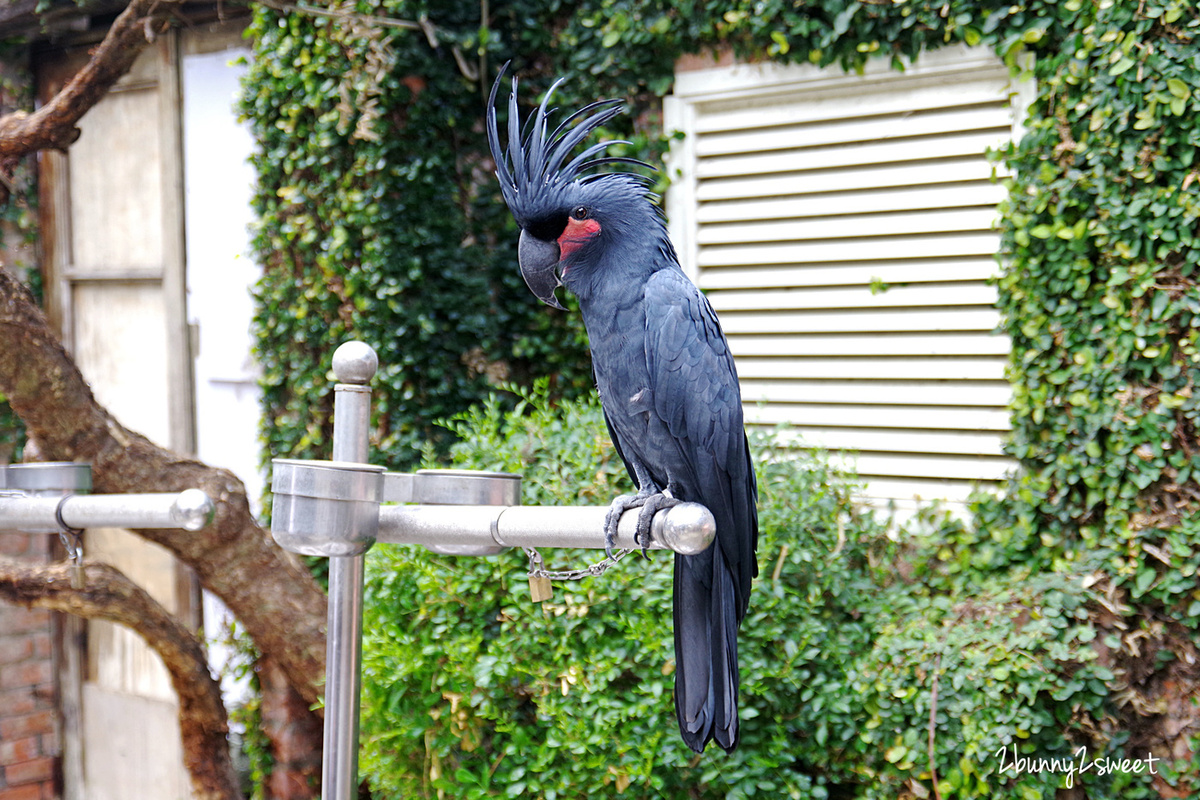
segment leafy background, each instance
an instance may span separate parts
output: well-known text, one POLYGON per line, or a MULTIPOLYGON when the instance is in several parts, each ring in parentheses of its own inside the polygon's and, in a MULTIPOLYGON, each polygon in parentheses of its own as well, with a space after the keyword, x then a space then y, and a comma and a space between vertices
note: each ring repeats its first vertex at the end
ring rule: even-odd
POLYGON ((1086 745, 1094 757, 1159 753, 1158 777, 1087 773, 1075 797, 1197 796, 1198 554, 1195 284, 1200 10, 1183 0, 821 2, 622 0, 488 4, 367 1, 334 5, 339 13, 424 21, 423 31, 256 10, 255 55, 243 110, 261 138, 258 251, 268 271, 259 291, 259 355, 266 369, 268 452, 318 458, 328 445, 331 343, 355 336, 378 348, 384 366, 376 393, 374 458, 397 468, 425 459, 526 472, 529 502, 607 498, 617 475, 588 406, 586 350, 575 317, 536 306, 513 270, 516 231, 499 200, 482 134, 483 93, 499 63, 512 59, 529 101, 563 75, 563 108, 610 96, 628 98, 632 113, 604 134, 632 139, 629 153, 657 162, 665 145, 660 106, 680 54, 727 49, 741 57, 854 68, 881 56, 900 69, 923 51, 955 43, 986 46, 1037 83, 1022 139, 996 155, 1012 173, 1001 212, 1003 329, 1011 337, 1012 433, 1008 450, 1022 465, 1001 493, 977 498, 966 523, 929 515, 898 544, 849 507, 844 482, 818 461, 779 459, 770 442, 760 445, 764 501, 763 576, 742 634, 748 733, 737 755, 690 758, 671 737, 664 564, 638 561, 538 608, 528 604, 520 565, 503 560, 462 561, 385 548, 373 557, 364 768, 380 795, 573 797, 598 792, 650 797, 1056 797, 1062 776, 1000 773, 1000 748, 1051 758, 1086 745), (523 401, 493 391, 506 380, 527 386, 540 376, 550 383, 523 401))
MULTIPOLYGON (((379 545, 368 558, 362 767, 378 797, 527 797, 830 797, 1039 797, 1053 796, 1061 775, 996 776, 1001 748, 1067 759, 1076 747, 1121 744, 1099 740, 1079 720, 1103 718, 1112 672, 1086 646, 1096 635, 1081 582, 1068 576, 972 568, 971 545, 934 537, 898 544, 873 516, 860 514, 849 497, 854 484, 816 455, 797 457, 763 434, 754 441, 761 492, 760 578, 740 637, 743 743, 731 757, 713 750, 696 757, 677 736, 671 699, 673 672, 669 554, 627 559, 601 577, 557 588, 553 600, 532 604, 520 553, 484 559, 435 556, 421 548, 379 545)), ((543 387, 524 396, 510 413, 496 397, 454 419, 450 463, 461 468, 521 472, 529 504, 597 503, 629 487, 612 452, 598 404, 593 398, 552 404, 543 387)), ((1123 776, 1081 777, 1094 796, 1155 797, 1123 776)), ((594 554, 557 551, 546 554, 562 565, 594 560, 594 554)))

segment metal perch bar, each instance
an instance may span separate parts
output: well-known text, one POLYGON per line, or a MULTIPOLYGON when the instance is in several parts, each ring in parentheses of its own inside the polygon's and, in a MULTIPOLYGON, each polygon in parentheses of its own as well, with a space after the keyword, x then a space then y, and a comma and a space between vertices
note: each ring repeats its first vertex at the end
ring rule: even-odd
MULTIPOLYGON (((480 547, 489 546, 551 548, 562 547, 600 549, 604 548, 604 522, 609 508, 602 506, 566 506, 562 507, 446 505, 386 506, 381 506, 377 541, 391 543, 410 543, 431 546, 480 547)), ((688 555, 701 552, 711 544, 715 535, 715 521, 708 509, 696 503, 684 503, 658 512, 652 520, 650 549, 667 549, 688 555)), ((621 516, 615 548, 641 547, 633 541, 639 511, 635 508, 621 516)))
POLYGON ((72 495, 65 497, 0 496, 0 529, 40 532, 52 532, 61 530, 55 516, 61 505, 61 521, 70 528, 110 527, 152 529, 179 528, 197 532, 211 521, 215 508, 210 498, 199 489, 189 489, 179 493, 118 494, 110 495, 72 495))

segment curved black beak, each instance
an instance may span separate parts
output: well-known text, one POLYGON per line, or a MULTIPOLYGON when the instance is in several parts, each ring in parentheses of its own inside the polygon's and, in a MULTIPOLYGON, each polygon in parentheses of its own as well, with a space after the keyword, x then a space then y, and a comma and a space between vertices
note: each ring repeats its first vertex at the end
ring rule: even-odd
POLYGON ((522 276, 532 293, 545 304, 561 310, 567 310, 556 298, 555 289, 562 285, 556 270, 560 257, 560 251, 557 243, 541 240, 522 230, 520 235, 518 249, 519 262, 522 276))

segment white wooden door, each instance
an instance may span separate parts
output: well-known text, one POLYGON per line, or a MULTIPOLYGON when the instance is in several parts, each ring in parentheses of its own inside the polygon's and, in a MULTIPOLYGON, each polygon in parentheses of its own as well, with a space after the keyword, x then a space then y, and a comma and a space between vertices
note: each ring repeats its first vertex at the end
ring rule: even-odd
MULTIPOLYGON (((124 424, 159 443, 186 454, 194 449, 190 353, 185 315, 177 36, 169 33, 147 48, 126 77, 80 122, 81 136, 66 154, 44 153, 42 181, 48 224, 44 234, 48 301, 66 344, 98 399, 124 424)), ((122 800, 133 797, 184 798, 191 796, 181 757, 177 702, 161 660, 133 633, 122 627, 99 621, 86 625, 86 657, 77 673, 73 654, 62 677, 64 716, 64 786, 67 797, 122 800)), ((167 551, 121 529, 89 529, 84 548, 89 559, 110 561, 193 627, 198 624, 195 582, 167 551)), ((84 50, 47 56, 40 69, 41 93, 50 96, 87 56, 84 50)))

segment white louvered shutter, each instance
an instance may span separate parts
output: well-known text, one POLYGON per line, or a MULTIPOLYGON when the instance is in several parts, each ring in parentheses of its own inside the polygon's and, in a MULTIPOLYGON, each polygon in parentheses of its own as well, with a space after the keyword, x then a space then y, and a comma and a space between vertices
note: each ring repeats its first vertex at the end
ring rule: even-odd
POLYGON ((671 155, 670 226, 685 266, 716 307, 737 359, 748 421, 762 425, 789 424, 810 444, 850 453, 874 503, 911 507, 913 499, 963 501, 973 485, 995 482, 1014 466, 1000 446, 1008 426, 1007 339, 995 331, 999 318, 989 277, 997 271, 996 205, 1004 195, 985 152, 1013 137, 1019 99, 1011 74, 992 53, 980 49, 951 48, 926 54, 903 73, 890 69, 885 60, 874 60, 861 76, 835 69, 745 65, 678 73, 674 96, 666 100, 666 129, 685 133, 671 155))

